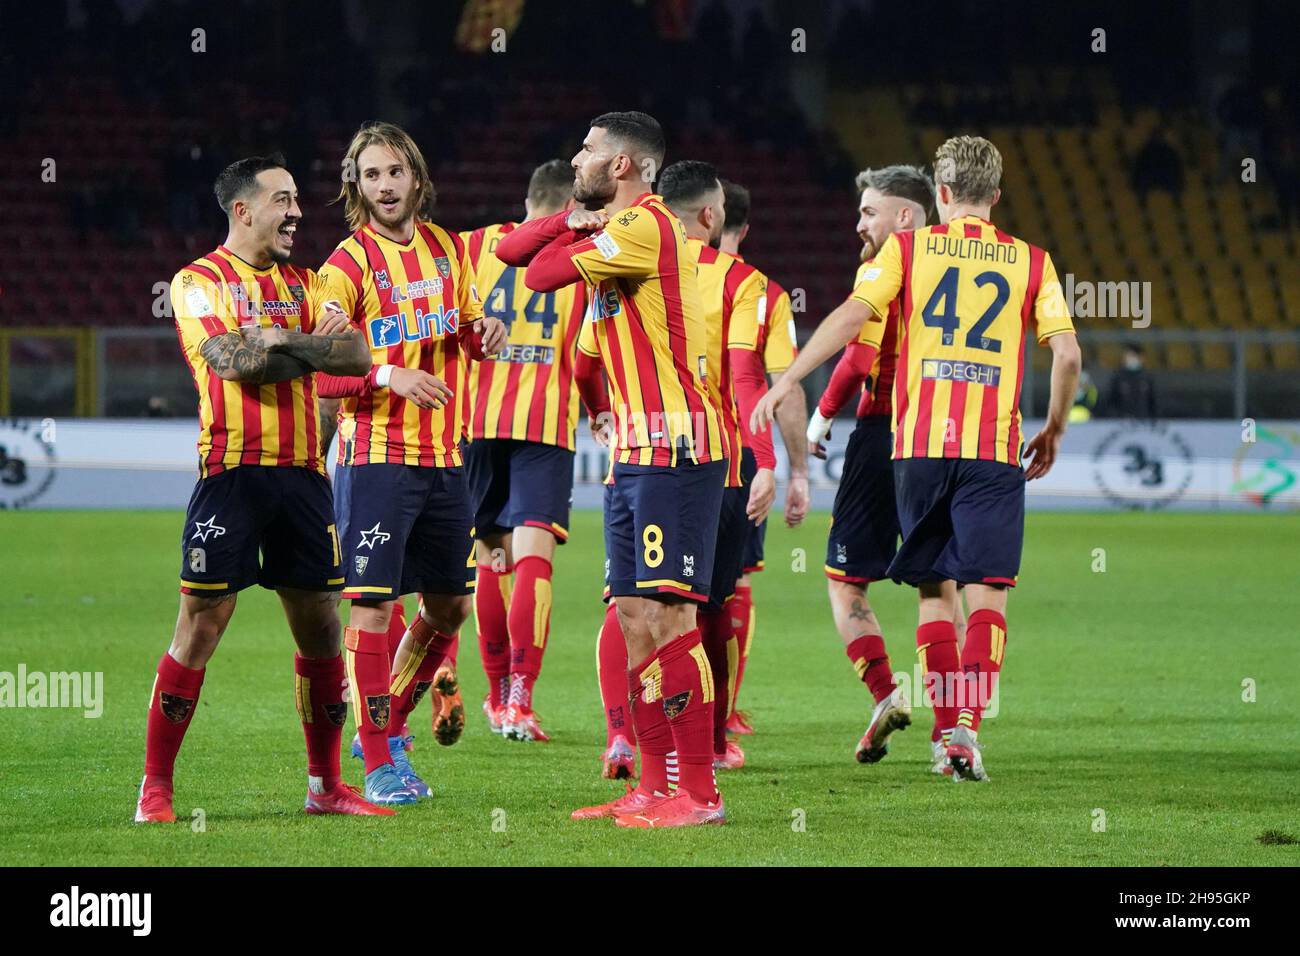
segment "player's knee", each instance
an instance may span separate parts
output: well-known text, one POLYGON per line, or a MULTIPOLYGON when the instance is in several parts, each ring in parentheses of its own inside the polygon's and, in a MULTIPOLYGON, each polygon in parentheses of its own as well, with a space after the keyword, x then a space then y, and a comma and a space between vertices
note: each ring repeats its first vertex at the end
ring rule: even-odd
POLYGON ((436 630, 445 634, 454 634, 464 623, 472 608, 472 595, 424 594, 422 598, 422 613, 426 621, 436 630))

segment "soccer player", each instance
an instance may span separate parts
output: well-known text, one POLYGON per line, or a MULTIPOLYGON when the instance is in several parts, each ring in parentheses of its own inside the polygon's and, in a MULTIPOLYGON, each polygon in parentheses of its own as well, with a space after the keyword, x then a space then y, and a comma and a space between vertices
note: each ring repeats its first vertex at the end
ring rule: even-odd
MULTIPOLYGON (((767 288, 761 311, 739 310, 733 317, 727 342, 728 354, 744 437, 745 470, 775 469, 775 457, 769 432, 752 433, 748 421, 758 400, 768 391, 768 375, 776 375, 788 368, 797 352, 790 296, 777 282, 763 275, 767 288)), ((736 708, 757 621, 753 603, 751 574, 762 570, 766 519, 749 526, 744 550, 743 573, 728 604, 737 643, 726 726, 726 731, 741 735, 753 733, 746 715, 736 708)), ((807 414, 804 393, 797 389, 777 409, 777 424, 785 444, 790 471, 784 515, 787 526, 796 527, 807 514, 810 501, 806 447, 804 433, 807 414)), ((726 216, 719 246, 721 251, 744 263, 739 247, 749 232, 750 192, 739 184, 723 180, 726 216)))
MULTIPOLYGON (((578 398, 575 375, 578 336, 587 302, 585 285, 580 281, 554 291, 535 292, 524 286, 524 269, 503 263, 495 254, 497 244, 517 226, 515 222, 486 226, 464 236, 486 314, 504 322, 509 334, 508 344, 497 356, 472 367, 469 388, 469 439, 464 458, 475 509, 477 580, 474 602, 480 651, 489 689, 483 707, 491 729, 518 741, 548 741, 533 708, 533 696, 548 638, 552 605, 552 564, 557 544, 567 540, 573 481, 578 398)), ((525 199, 526 223, 573 209, 573 168, 557 158, 539 166, 532 174, 525 199)))
POLYGON ((367 348, 356 333, 315 334, 310 302, 318 278, 312 271, 288 265, 301 212, 295 182, 280 156, 250 157, 229 165, 218 177, 213 191, 228 220, 228 236, 217 249, 180 270, 171 283, 170 298, 182 351, 194 379, 199 398, 199 478, 190 501, 181 538, 180 610, 171 646, 159 661, 148 712, 145 770, 135 816, 136 822, 173 822, 173 774, 176 757, 196 709, 206 667, 234 613, 238 592, 256 583, 277 591, 296 644, 295 695, 308 751, 307 813, 377 815, 391 812, 367 803, 340 778, 339 745, 345 710, 337 592, 343 583, 329 485, 321 459, 313 371, 361 374, 371 365, 367 348))
POLYGON ((890 235, 847 300, 827 317, 794 363, 755 410, 755 428, 772 420, 772 408, 806 373, 857 336, 873 351, 881 349, 891 303, 899 302, 898 361, 894 386, 893 449, 896 494, 903 541, 886 574, 919 588, 917 644, 930 698, 947 741, 946 754, 956 780, 987 780, 976 739, 983 710, 993 692, 1005 656, 1007 590, 1016 583, 1023 543, 1025 482, 1046 475, 1054 463, 1065 429, 1081 366, 1079 348, 1054 265, 1048 253, 995 227, 988 219, 1000 196, 1001 156, 993 144, 979 136, 957 136, 941 144, 935 154, 935 184, 940 224, 890 235), (1023 381, 1024 337, 1031 332, 1053 355, 1049 408, 1043 429, 1022 449, 1019 397, 1023 381), (969 613, 965 646, 958 651, 955 626, 956 594, 949 581, 964 584, 969 613))
POLYGON ((696 621, 696 604, 707 601, 727 462, 719 396, 708 374, 708 337, 696 274, 682 222, 647 187, 662 164, 665 143, 659 122, 641 112, 620 112, 595 117, 574 162, 576 199, 587 208, 527 222, 503 239, 496 252, 507 264, 528 264, 524 282, 534 291, 555 291, 580 279, 592 287, 590 315, 611 394, 615 421, 613 482, 605 529, 609 584, 627 645, 634 726, 642 756, 640 784, 626 796, 592 811, 627 827, 671 827, 725 822, 725 808, 712 771, 712 726, 715 685, 696 621), (670 792, 670 770, 679 785, 670 792))
POLYGON ((657 185, 667 207, 685 226, 688 253, 697 261, 697 276, 708 337, 707 363, 709 377, 720 395, 723 434, 727 444, 729 463, 718 526, 708 600, 697 612, 702 641, 712 669, 714 688, 713 752, 715 769, 739 769, 745 761, 739 746, 726 740, 725 724, 738 653, 727 603, 741 574, 749 521, 764 521, 775 495, 774 459, 762 468, 744 471, 743 440, 726 346, 735 314, 756 315, 764 310, 765 278, 753 268, 718 250, 725 217, 723 189, 713 165, 688 159, 664 168, 657 185))
MULTIPOLYGON (((866 595, 870 582, 883 579, 896 552, 899 527, 894 489, 891 435, 892 389, 895 375, 898 308, 891 304, 879 350, 856 340, 848 344, 806 430, 810 454, 825 459, 823 444, 836 413, 858 392, 857 423, 847 445, 828 538, 825 570, 834 622, 858 677, 872 694, 875 704, 868 726, 857 746, 854 757, 861 763, 875 763, 887 754, 890 734, 911 724, 909 703, 898 695, 882 629, 866 595)), ((857 233, 863 242, 855 287, 890 234, 924 227, 934 203, 934 183, 921 169, 911 166, 899 165, 861 171, 856 181, 859 198, 857 233)), ((932 747, 936 772, 944 770, 946 757, 936 718, 932 747)), ((957 626, 965 627, 958 602, 957 626)))
POLYGON ((343 322, 360 329, 376 363, 364 382, 358 379, 342 402, 335 493, 345 578, 343 596, 352 600, 345 642, 350 688, 365 766, 365 792, 372 803, 409 804, 432 792, 410 765, 401 728, 454 644, 454 635, 468 615, 473 587, 473 517, 459 446, 464 424, 466 361, 497 352, 506 334, 499 319, 483 317, 465 245, 459 236, 429 221, 435 191, 422 153, 404 129, 376 121, 357 130, 344 157, 340 196, 352 234, 337 246, 320 271, 321 300, 335 304, 343 322), (419 594, 421 605, 391 660, 387 633, 395 600, 407 592, 419 594))

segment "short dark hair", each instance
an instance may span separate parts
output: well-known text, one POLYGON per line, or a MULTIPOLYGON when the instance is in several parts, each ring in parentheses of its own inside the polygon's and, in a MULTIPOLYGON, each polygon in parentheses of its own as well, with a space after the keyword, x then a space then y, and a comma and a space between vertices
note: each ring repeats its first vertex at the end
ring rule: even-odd
POLYGON ((722 184, 724 193, 725 209, 725 222, 724 229, 728 231, 735 231, 741 229, 747 224, 750 213, 751 199, 749 190, 737 183, 723 179, 722 184))
POLYGON ((685 207, 699 199, 706 193, 718 187, 719 179, 717 170, 711 163, 693 160, 681 160, 663 169, 657 185, 657 190, 669 207, 685 207))
POLYGON ((226 167, 217 177, 214 184, 214 192, 221 209, 229 215, 235 200, 247 197, 256 186, 256 178, 259 173, 269 169, 286 168, 285 158, 277 152, 268 155, 248 157, 237 161, 226 167))
POLYGON ((641 111, 620 111, 604 113, 590 121, 591 128, 604 129, 611 137, 632 148, 642 156, 651 158, 656 166, 661 165, 665 154, 665 140, 662 127, 655 118, 641 111))
POLYGON ((859 194, 867 188, 874 188, 883 195, 909 200, 921 206, 926 222, 930 218, 935 206, 935 188, 933 180, 920 167, 899 164, 873 169, 865 169, 856 176, 855 183, 859 194))
POLYGON ((559 208, 572 197, 575 178, 574 171, 569 162, 561 159, 553 159, 543 163, 533 171, 528 185, 527 198, 533 203, 546 208, 559 208))

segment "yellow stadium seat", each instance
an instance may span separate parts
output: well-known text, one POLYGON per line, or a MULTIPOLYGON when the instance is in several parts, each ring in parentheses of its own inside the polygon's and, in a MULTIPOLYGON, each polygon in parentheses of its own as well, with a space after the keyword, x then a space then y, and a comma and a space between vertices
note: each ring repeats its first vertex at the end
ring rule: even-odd
POLYGON ((1186 370, 1196 367, 1196 357, 1191 345, 1184 342, 1171 342, 1166 344, 1166 363, 1168 368, 1176 370, 1186 370))
POLYGON ((1300 367, 1300 347, 1292 343, 1276 343, 1270 347, 1270 356, 1275 368, 1283 370, 1293 370, 1300 367))
POLYGON ((1233 360, 1232 348, 1229 344, 1217 343, 1202 343, 1201 348, 1201 363, 1205 369, 1219 370, 1231 368, 1233 360))

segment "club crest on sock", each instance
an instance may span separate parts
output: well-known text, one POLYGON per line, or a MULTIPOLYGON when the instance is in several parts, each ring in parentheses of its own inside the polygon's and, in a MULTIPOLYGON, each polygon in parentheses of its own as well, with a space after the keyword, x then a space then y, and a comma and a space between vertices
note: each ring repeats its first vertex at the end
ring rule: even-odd
POLYGON ((345 724, 347 717, 348 703, 346 701, 338 703, 327 703, 323 705, 326 714, 331 723, 336 726, 341 727, 345 724))
POLYGON ((432 685, 432 680, 417 681, 411 696, 411 708, 413 709, 420 701, 432 685))
POLYGON ((692 691, 688 690, 663 700, 663 708, 665 716, 670 720, 674 719, 682 713, 690 703, 692 691))
POLYGON ((160 709, 165 717, 173 723, 183 723, 189 716, 196 700, 170 694, 160 691, 159 696, 160 709))
POLYGON ((388 725, 390 713, 390 694, 366 696, 367 710, 371 721, 378 729, 384 729, 388 725))

